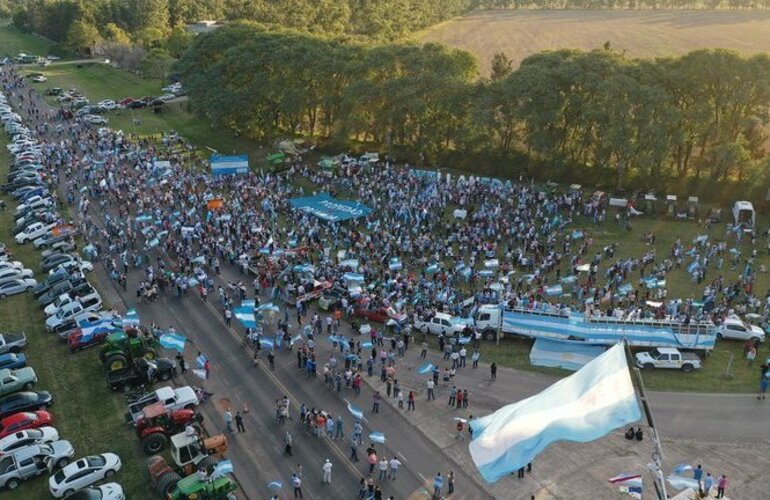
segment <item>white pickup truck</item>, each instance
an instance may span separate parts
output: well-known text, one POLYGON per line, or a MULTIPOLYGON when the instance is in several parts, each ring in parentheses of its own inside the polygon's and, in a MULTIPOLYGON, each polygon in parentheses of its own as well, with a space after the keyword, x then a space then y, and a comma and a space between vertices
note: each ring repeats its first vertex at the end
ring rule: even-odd
POLYGON ((695 353, 681 352, 677 348, 661 347, 657 347, 648 352, 641 352, 636 354, 636 365, 640 368, 647 370, 651 370, 656 368, 675 369, 680 369, 684 372, 689 372, 695 369, 701 368, 701 360, 695 353))
POLYGON ((178 410, 183 408, 192 409, 199 405, 199 400, 193 388, 189 386, 174 388, 166 386, 161 387, 150 393, 130 403, 125 418, 128 423, 134 425, 143 415, 142 411, 146 406, 157 403, 161 403, 164 407, 170 411, 178 410))
POLYGON ((455 332, 460 333, 465 329, 466 325, 455 321, 454 320, 453 316, 443 313, 436 313, 435 315, 425 320, 418 318, 413 325, 414 328, 424 333, 429 333, 435 335, 439 335, 443 333, 452 336, 455 332))
POLYGON ((718 339, 722 339, 749 340, 761 342, 765 341, 765 333, 759 326, 748 324, 743 321, 737 316, 730 316, 725 319, 724 323, 717 328, 716 333, 718 339))

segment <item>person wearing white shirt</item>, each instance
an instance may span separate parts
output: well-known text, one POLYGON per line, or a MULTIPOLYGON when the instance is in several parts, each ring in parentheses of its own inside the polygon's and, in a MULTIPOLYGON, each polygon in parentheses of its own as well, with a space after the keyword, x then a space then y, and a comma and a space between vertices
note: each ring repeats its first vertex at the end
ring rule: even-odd
POLYGON ((329 459, 327 459, 322 467, 323 472, 323 476, 322 483, 327 484, 331 484, 332 472, 332 468, 333 466, 329 459))
POLYGON ((390 469, 390 473, 389 478, 394 481, 397 477, 398 470, 401 465, 401 463, 395 455, 390 461, 389 463, 390 469))

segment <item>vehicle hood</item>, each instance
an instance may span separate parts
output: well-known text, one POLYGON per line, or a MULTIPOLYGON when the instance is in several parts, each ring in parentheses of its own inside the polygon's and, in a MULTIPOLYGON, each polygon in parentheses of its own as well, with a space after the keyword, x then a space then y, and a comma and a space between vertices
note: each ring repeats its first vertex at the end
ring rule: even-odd
POLYGON ((763 337, 765 336, 765 332, 762 329, 762 328, 756 325, 750 325, 751 329, 753 333, 759 335, 757 336, 763 337))
POLYGON ((644 360, 647 361, 647 360, 652 361, 653 359, 649 354, 648 352, 640 352, 635 355, 635 358, 640 361, 644 360))
POLYGON ((70 457, 74 455, 74 448, 70 442, 66 440, 60 440, 49 443, 56 457, 62 457, 66 456, 70 457))

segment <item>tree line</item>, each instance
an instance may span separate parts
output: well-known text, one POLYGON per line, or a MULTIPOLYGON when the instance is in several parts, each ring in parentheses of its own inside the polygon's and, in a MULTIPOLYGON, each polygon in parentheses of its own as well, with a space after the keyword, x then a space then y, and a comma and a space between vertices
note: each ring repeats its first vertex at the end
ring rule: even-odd
POLYGON ((504 55, 495 55, 490 76, 479 78, 477 60, 467 52, 433 44, 420 45, 407 43, 369 44, 287 30, 276 30, 252 23, 237 23, 198 37, 176 66, 190 94, 193 109, 212 123, 256 140, 295 135, 316 138, 331 144, 368 143, 363 147, 379 147, 387 151, 398 151, 425 164, 440 165, 449 158, 510 159, 524 155, 544 178, 575 181, 593 175, 597 184, 661 187, 673 179, 695 179, 765 186, 767 125, 770 120, 770 58, 766 55, 744 57, 728 50, 699 50, 677 58, 631 60, 608 48, 587 52, 564 50, 540 53, 525 59, 515 71, 504 55))

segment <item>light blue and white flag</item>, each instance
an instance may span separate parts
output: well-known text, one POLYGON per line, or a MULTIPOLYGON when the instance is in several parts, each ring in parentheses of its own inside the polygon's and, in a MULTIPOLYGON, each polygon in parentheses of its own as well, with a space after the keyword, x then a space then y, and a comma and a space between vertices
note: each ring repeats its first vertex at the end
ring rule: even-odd
POLYGON ((427 374, 432 372, 435 367, 432 363, 428 362, 427 362, 418 369, 418 373, 421 374, 427 374))
POLYGON ((692 470, 693 468, 691 465, 684 463, 678 465, 673 469, 673 473, 677 475, 681 475, 688 471, 692 470))
POLYGON ((186 341, 186 337, 175 334, 167 333, 160 336, 159 341, 160 345, 165 348, 177 350, 179 352, 184 352, 185 345, 186 341))
POLYGON ((229 460, 222 460, 216 464, 212 473, 211 479, 215 479, 224 475, 229 474, 234 472, 234 468, 232 462, 229 460))
POLYGON ((203 354, 199 354, 201 355, 197 356, 196 361, 199 367, 202 368, 204 367, 207 360, 206 356, 203 354))
POLYGON ((696 490, 699 488, 699 484, 697 480, 693 478, 676 475, 671 475, 666 478, 666 480, 672 488, 679 490, 684 490, 688 488, 692 488, 696 490))
POLYGON ((469 445, 471 456, 483 478, 489 482, 494 482, 530 462, 551 443, 563 440, 579 442, 587 442, 600 438, 615 429, 640 419, 641 414, 628 367, 623 345, 619 343, 587 364, 576 373, 557 382, 539 394, 502 408, 490 415, 474 420, 471 424, 474 438, 469 445))
POLYGON ((129 309, 123 317, 122 320, 122 325, 124 328, 131 327, 138 327, 140 324, 140 320, 137 311, 134 309, 129 309))
POLYGON ((358 420, 366 421, 363 411, 358 407, 349 402, 347 402, 347 408, 350 413, 358 420))
POLYGON ((381 444, 384 444, 386 440, 384 433, 380 432, 373 432, 369 434, 369 439, 373 442, 381 444))
POLYGON ((275 345, 273 340, 271 339, 264 338, 260 338, 259 342, 261 347, 265 349, 273 349, 275 345))
POLYGON ((272 481, 267 484, 268 489, 272 491, 277 491, 281 489, 283 485, 281 481, 272 481))
POLYGON ((204 380, 206 380, 206 374, 205 370, 199 369, 193 369, 192 371, 195 375, 204 380))

